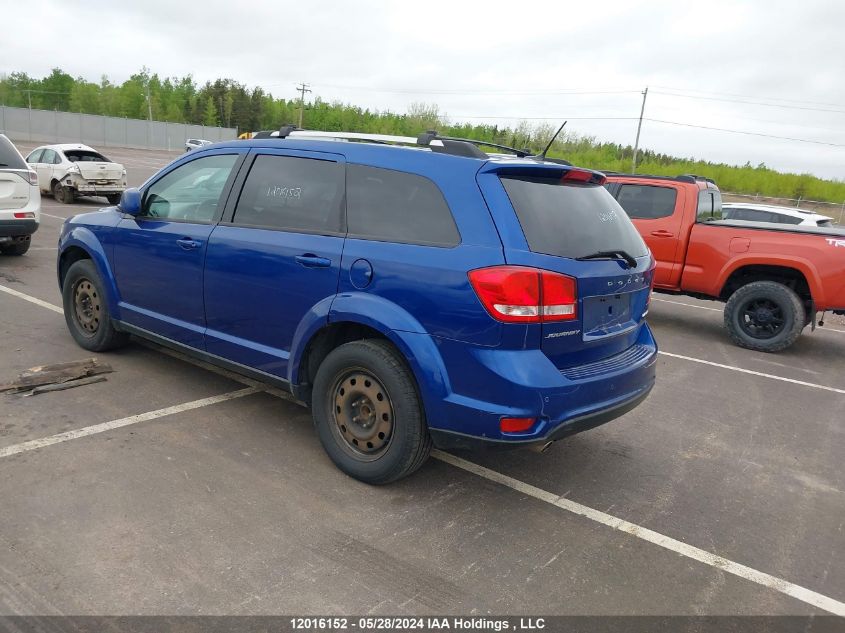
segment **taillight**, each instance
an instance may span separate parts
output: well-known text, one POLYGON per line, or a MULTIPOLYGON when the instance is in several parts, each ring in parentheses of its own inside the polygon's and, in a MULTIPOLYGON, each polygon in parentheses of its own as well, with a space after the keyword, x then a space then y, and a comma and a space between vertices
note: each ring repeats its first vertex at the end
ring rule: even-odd
POLYGON ((33 171, 29 171, 28 173, 29 179, 29 183, 32 185, 38 185, 38 178, 37 173, 33 171))
POLYGON ((559 273, 528 267, 503 265, 474 270, 468 273, 470 282, 485 308, 496 319, 503 322, 519 322, 534 323, 569 320, 577 318, 577 288, 575 279, 559 273))
POLYGON ((13 214, 15 219, 34 219, 35 217, 35 213, 33 212, 16 212, 13 214))

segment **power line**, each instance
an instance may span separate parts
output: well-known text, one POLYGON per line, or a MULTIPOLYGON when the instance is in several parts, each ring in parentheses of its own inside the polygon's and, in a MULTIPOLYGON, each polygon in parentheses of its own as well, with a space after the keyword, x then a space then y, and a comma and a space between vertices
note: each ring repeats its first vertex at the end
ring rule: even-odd
POLYGON ((828 102, 820 102, 772 97, 766 96, 716 92, 699 90, 682 88, 675 88, 663 86, 653 86, 659 90, 670 90, 676 92, 689 92, 701 94, 721 96, 728 96, 752 99, 763 99, 769 101, 780 101, 808 105, 821 105, 845 108, 845 104, 832 103, 828 102))
POLYGON ((790 137, 767 134, 763 133, 729 129, 679 122, 658 119, 646 118, 645 120, 656 123, 701 129, 753 136, 807 143, 836 147, 845 147, 845 144, 790 137))
POLYGON ((653 91, 654 94, 691 99, 714 101, 745 104, 796 110, 813 111, 845 114, 845 109, 841 110, 811 107, 794 105, 778 104, 764 102, 722 98, 680 94, 658 91, 653 91))

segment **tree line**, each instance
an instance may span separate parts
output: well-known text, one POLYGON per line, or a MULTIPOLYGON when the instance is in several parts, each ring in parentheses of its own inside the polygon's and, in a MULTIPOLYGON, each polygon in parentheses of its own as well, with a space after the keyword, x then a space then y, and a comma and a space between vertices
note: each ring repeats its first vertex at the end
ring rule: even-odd
MULTIPOLYGON (((35 79, 22 71, 0 76, 0 105, 144 119, 152 115, 153 120, 237 128, 239 132, 273 129, 299 120, 299 100, 277 97, 259 87, 250 88, 232 79, 218 79, 199 86, 192 77, 162 77, 144 68, 119 85, 103 75, 99 83, 73 77, 57 67, 47 76, 35 79)), ((428 129, 436 129, 442 134, 537 150, 545 146, 556 129, 550 123, 530 124, 524 121, 513 127, 482 123, 476 124, 452 122, 434 104, 414 103, 403 113, 375 110, 315 97, 304 107, 303 128, 333 131, 348 131, 415 136, 428 129)), ((821 179, 810 174, 780 173, 762 164, 737 166, 691 158, 681 158, 644 149, 638 155, 638 172, 660 175, 692 173, 714 179, 723 190, 767 196, 827 201, 842 204, 845 200, 845 182, 821 179)), ((566 129, 550 150, 549 156, 563 158, 585 167, 609 171, 630 171, 633 152, 633 146, 599 141, 566 129)))

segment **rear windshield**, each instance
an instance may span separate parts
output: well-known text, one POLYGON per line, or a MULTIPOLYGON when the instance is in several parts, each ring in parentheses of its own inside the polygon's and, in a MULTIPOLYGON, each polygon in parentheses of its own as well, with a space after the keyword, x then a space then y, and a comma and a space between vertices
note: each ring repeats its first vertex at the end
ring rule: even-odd
POLYGON ((826 219, 824 220, 818 220, 817 222, 817 226, 822 227, 829 227, 833 226, 831 221, 830 219, 826 219))
POLYGON ((66 150, 64 153, 69 161, 74 162, 111 162, 110 160, 97 152, 86 150, 66 150))
POLYGON ((27 165, 20 154, 12 143, 4 136, 0 136, 0 168, 7 169, 28 169, 27 165))
POLYGON ((604 251, 624 251, 634 257, 641 257, 648 253, 647 247, 624 211, 604 187, 599 185, 563 184, 559 178, 502 176, 501 180, 515 210, 530 249, 534 252, 570 258, 578 258, 604 251))
MULTIPOLYGON (((720 190, 712 188, 707 188, 699 192, 697 208, 697 221, 702 222, 717 220, 722 219, 722 200, 720 190)), ((734 219, 741 219, 735 216, 734 219)))

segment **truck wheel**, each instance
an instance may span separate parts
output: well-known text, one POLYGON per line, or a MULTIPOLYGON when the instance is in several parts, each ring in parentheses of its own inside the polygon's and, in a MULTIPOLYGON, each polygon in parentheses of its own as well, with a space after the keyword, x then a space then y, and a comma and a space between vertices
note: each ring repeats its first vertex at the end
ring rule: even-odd
POLYGON ((779 352, 792 345, 799 336, 805 325, 806 314, 802 301, 792 289, 780 283, 769 281, 757 281, 743 286, 733 293, 727 303, 724 312, 724 321, 732 339, 739 346, 762 352, 779 352))
POLYGON ((53 185, 53 195, 56 201, 65 204, 71 204, 74 200, 74 193, 72 188, 64 186, 59 182, 55 182, 53 185))
POLYGON ((31 238, 28 236, 24 239, 17 240, 10 245, 2 247, 2 253, 8 255, 19 256, 24 254, 29 250, 31 243, 31 238))
POLYGON ((352 477, 371 484, 386 484, 411 474, 423 464, 430 454, 432 441, 428 431, 423 408, 412 374, 390 344, 379 340, 362 340, 344 344, 331 351, 318 368, 314 384, 312 401, 314 423, 323 447, 338 468, 352 477))
POLYGON ((107 200, 110 205, 118 205, 121 199, 121 194, 111 194, 106 196, 107 200))
POLYGON ((89 259, 83 259, 72 264, 65 277, 62 289, 64 314, 68 328, 75 341, 84 349, 97 352, 105 351, 125 345, 128 340, 128 335, 115 329, 109 314, 108 305, 100 277, 93 262, 89 259))

